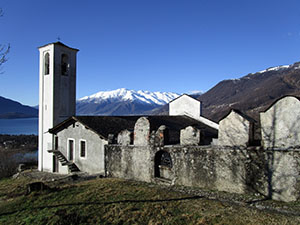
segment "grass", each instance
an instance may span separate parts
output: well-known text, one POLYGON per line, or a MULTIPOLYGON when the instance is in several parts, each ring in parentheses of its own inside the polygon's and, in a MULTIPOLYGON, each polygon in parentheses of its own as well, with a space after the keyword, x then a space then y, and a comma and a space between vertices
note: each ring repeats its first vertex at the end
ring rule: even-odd
POLYGON ((300 217, 290 216, 262 211, 250 208, 222 202, 210 200, 198 196, 194 196, 173 191, 154 185, 138 182, 110 178, 85 181, 61 185, 54 191, 34 192, 26 196, 26 184, 33 181, 26 178, 18 179, 2 179, 0 182, 0 223, 3 224, 153 224, 262 224, 300 224, 300 217))

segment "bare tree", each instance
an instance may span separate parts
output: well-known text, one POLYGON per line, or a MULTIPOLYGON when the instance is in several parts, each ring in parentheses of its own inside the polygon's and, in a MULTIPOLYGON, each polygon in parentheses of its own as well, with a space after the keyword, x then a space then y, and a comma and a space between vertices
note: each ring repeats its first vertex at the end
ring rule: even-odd
MULTIPOLYGON (((10 50, 10 44, 0 44, 0 67, 8 60, 7 56, 10 50)), ((0 9, 0 17, 4 16, 3 15, 3 11, 1 7, 0 9)))

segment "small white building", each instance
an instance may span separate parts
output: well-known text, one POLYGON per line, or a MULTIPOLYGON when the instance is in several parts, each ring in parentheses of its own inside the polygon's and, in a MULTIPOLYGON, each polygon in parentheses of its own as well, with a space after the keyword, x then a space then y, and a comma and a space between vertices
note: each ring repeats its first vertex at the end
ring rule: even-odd
POLYGON ((260 113, 261 126, 262 144, 265 149, 270 148, 274 149, 275 148, 285 149, 300 146, 300 102, 298 98, 293 96, 286 96, 281 98, 276 101, 268 108, 263 112, 260 113))
POLYGON ((218 130, 220 126, 216 123, 202 116, 202 102, 186 94, 183 94, 169 103, 169 114, 170 116, 181 115, 185 115, 200 121, 201 122, 213 128, 218 130))
POLYGON ((53 167, 51 172, 56 172, 66 174, 70 172, 81 171, 91 173, 105 174, 105 159, 104 146, 108 143, 109 135, 117 133, 127 128, 132 130, 134 127, 135 121, 138 117, 126 117, 100 116, 72 116, 48 131, 54 136, 54 144, 53 149, 47 151, 49 154, 53 154, 54 159, 53 162, 53 167))

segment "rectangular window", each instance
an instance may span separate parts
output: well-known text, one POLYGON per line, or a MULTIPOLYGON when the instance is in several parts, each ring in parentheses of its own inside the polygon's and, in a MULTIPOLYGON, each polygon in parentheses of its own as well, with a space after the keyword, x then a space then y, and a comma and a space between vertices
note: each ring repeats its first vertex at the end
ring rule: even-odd
POLYGON ((85 158, 86 156, 86 141, 84 140, 80 140, 80 157, 85 158))
POLYGON ((70 139, 68 141, 68 160, 70 161, 74 161, 74 140, 70 139))
POLYGON ((59 137, 55 136, 55 150, 58 150, 58 138, 59 137))

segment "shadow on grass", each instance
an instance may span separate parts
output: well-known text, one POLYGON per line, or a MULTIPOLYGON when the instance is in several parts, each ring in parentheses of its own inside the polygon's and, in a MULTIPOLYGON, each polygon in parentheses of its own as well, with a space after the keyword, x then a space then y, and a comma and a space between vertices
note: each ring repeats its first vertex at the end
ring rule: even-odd
POLYGON ((130 203, 151 203, 170 202, 180 201, 189 200, 194 200, 204 198, 203 196, 193 196, 191 197, 180 198, 166 199, 160 199, 154 200, 156 199, 136 200, 122 200, 118 201, 102 202, 86 202, 70 203, 60 204, 44 206, 34 207, 26 208, 13 211, 9 212, 0 213, 0 216, 10 215, 16 213, 23 211, 30 210, 37 210, 44 209, 48 208, 48 209, 52 208, 68 206, 79 206, 98 205, 104 205, 130 203))
POLYGON ((247 201, 244 203, 249 204, 253 204, 266 201, 271 200, 269 197, 266 197, 266 198, 254 200, 247 201))

